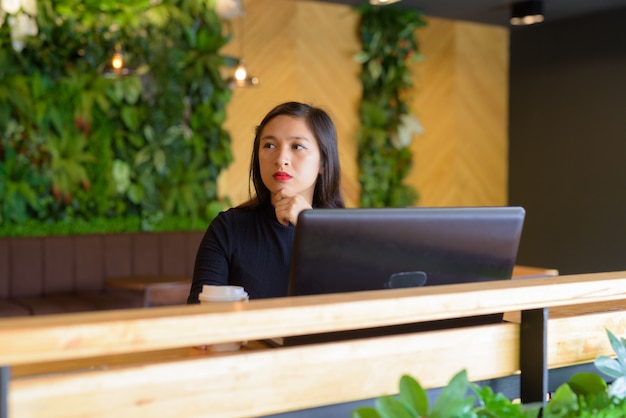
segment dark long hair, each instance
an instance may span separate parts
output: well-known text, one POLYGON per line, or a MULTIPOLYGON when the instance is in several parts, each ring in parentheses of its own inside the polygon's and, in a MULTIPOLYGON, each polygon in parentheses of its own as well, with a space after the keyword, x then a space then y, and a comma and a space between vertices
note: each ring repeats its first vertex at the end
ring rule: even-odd
POLYGON ((341 173, 338 153, 336 129, 332 120, 324 110, 300 102, 286 102, 277 106, 270 111, 256 128, 250 167, 250 179, 256 194, 247 202, 240 206, 247 207, 268 204, 271 200, 271 194, 263 182, 260 171, 259 154, 260 138, 263 130, 268 123, 277 116, 284 115, 304 120, 307 126, 314 135, 320 150, 320 159, 322 170, 316 181, 312 205, 315 208, 345 208, 341 187, 341 173))

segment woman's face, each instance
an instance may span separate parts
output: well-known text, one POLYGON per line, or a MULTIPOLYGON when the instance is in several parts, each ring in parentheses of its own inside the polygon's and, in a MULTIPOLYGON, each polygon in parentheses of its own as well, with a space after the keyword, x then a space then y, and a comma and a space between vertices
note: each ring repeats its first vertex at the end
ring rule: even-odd
POLYGON ((317 178, 321 171, 320 151, 318 143, 313 134, 302 119, 284 115, 280 115, 267 122, 260 135, 259 148, 258 152, 261 177, 264 184, 271 192, 273 204, 275 194, 280 191, 289 196, 298 194, 305 198, 312 205, 314 190, 317 178))

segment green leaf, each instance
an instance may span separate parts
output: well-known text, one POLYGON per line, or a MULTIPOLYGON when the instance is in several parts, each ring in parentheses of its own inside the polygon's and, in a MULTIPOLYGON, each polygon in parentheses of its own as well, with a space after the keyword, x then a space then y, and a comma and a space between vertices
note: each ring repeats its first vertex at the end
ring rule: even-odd
POLYGON ((156 138, 155 129, 150 125, 146 125, 143 130, 143 132, 144 136, 148 143, 154 143, 156 138))
POLYGON ((154 152, 153 157, 153 161, 155 168, 158 173, 162 174, 165 172, 166 166, 166 157, 164 151, 161 149, 156 149, 154 152))
POLYGON ((141 96, 142 88, 141 81, 139 77, 130 77, 125 79, 123 84, 124 88, 124 97, 127 102, 132 105, 137 104, 141 96))
POLYGON ((610 330, 606 330, 612 347, 622 368, 623 375, 626 375, 626 345, 624 339, 617 338, 610 330))
POLYGON ((130 133, 132 134, 129 134, 124 138, 127 142, 126 146, 139 147, 141 147, 144 143, 145 142, 143 137, 139 135, 130 133))
POLYGON ((113 161, 112 170, 112 174, 116 188, 117 193, 121 194, 125 193, 128 189, 130 185, 130 172, 131 174, 130 166, 125 162, 117 159, 113 161))
POLYGON ((619 361, 613 358, 604 355, 596 357, 594 364, 598 370, 607 375, 616 378, 622 376, 623 372, 619 361))
POLYGON ((184 30, 185 35, 188 43, 190 47, 195 49, 197 45, 197 32, 191 27, 185 27, 184 30))
POLYGON ((580 372, 573 375, 567 382, 573 392, 580 396, 597 395, 606 393, 607 385, 603 378, 594 373, 588 372, 580 372))
POLYGON ((150 153, 148 148, 143 148, 135 154, 134 164, 135 166, 139 166, 145 163, 150 160, 150 153))
POLYGON ((381 418, 381 415, 377 412, 375 408, 371 407, 360 407, 354 410, 353 410, 351 414, 351 418, 381 418))
MULTIPOLYGON (((65 124, 63 116, 57 106, 53 106, 47 109, 47 118, 52 126, 59 134, 63 134, 65 124)), ((47 122, 45 120, 41 122, 44 124, 47 122)))
POLYGON ((140 185, 134 184, 129 187, 128 192, 128 196, 131 201, 136 204, 142 202, 144 198, 145 194, 143 189, 140 185))
POLYGON ((354 55, 353 59, 358 63, 363 64, 369 60, 370 59, 370 55, 366 52, 365 51, 361 51, 354 55))
POLYGON ((376 399, 375 404, 378 411, 382 418, 414 418, 414 417, 406 406, 399 400, 393 396, 384 396, 376 399))
POLYGON ((110 103, 105 94, 95 94, 94 97, 94 101, 98 106, 102 112, 106 113, 109 111, 110 107, 110 103))
POLYGON ((466 371, 462 370, 454 376, 448 384, 441 391, 430 413, 430 418, 445 418, 456 417, 468 411, 475 400, 472 396, 468 396, 467 393, 470 386, 467 377, 466 371))
POLYGON ((578 399, 575 393, 567 383, 558 387, 551 400, 547 404, 544 410, 543 415, 544 418, 561 417, 565 416, 565 414, 578 411, 578 399))
POLYGON ((367 64, 367 69, 371 78, 375 80, 379 79, 381 77, 382 71, 382 67, 381 63, 374 59, 370 60, 367 64))
POLYGON ((121 110, 121 117, 124 124, 130 131, 137 131, 139 128, 140 120, 140 116, 139 112, 135 107, 129 106, 123 106, 121 110))
POLYGON ((410 376, 406 375, 403 375, 400 380, 400 391, 399 395, 401 400, 411 411, 415 416, 426 416, 428 411, 428 398, 426 392, 416 380, 410 376))
POLYGON ((197 36, 197 49, 204 52, 208 50, 210 45, 210 36, 205 28, 203 28, 198 31, 197 36))

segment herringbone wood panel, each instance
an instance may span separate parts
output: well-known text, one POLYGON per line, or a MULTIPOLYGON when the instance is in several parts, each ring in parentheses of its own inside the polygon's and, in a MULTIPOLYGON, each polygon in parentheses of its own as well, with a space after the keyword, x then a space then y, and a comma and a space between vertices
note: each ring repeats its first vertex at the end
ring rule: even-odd
POLYGON ((420 206, 470 206, 503 205, 507 204, 508 128, 508 35, 504 28, 430 18, 428 27, 420 31, 419 36, 425 60, 416 65, 417 83, 412 107, 420 118, 425 128, 425 134, 416 138, 412 146, 415 164, 407 182, 416 186, 421 195, 420 206))

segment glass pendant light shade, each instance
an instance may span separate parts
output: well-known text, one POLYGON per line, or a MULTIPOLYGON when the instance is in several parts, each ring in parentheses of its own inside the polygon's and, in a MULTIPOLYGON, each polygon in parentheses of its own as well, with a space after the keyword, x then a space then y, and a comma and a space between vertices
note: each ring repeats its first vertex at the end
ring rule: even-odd
POLYGON ((243 57, 244 41, 244 33, 245 29, 244 27, 243 16, 245 16, 245 12, 243 9, 243 2, 241 5, 241 13, 238 18, 239 22, 239 47, 240 51, 238 60, 238 64, 234 72, 233 76, 228 78, 227 81, 228 85, 232 88, 237 87, 250 87, 258 85, 259 81, 258 77, 252 76, 248 73, 247 67, 243 57))
POLYGON ((128 64, 122 49, 120 45, 116 43, 114 52, 110 60, 106 64, 103 70, 104 75, 107 77, 116 77, 129 75, 133 73, 133 70, 128 64))
POLYGON ((249 87, 257 85, 259 82, 258 78, 249 75, 244 60, 240 58, 239 63, 234 72, 234 76, 228 79, 228 84, 232 87, 249 87))

